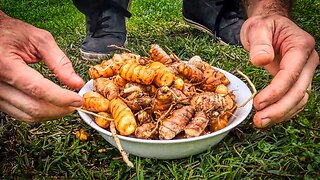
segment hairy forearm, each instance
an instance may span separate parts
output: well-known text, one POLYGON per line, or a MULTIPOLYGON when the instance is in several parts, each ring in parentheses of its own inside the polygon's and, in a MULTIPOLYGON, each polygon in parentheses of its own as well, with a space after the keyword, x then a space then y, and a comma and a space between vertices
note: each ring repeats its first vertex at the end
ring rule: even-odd
POLYGON ((292 5, 292 1, 290 0, 242 0, 248 17, 257 16, 279 15, 280 15, 284 16, 289 18, 292 5))

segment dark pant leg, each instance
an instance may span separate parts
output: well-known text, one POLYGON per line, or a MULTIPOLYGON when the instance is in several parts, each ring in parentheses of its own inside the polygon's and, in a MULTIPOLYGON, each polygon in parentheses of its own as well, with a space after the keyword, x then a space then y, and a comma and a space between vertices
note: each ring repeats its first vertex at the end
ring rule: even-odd
MULTIPOLYGON (((78 8, 79 11, 86 15, 90 15, 98 11, 102 11, 110 7, 114 7, 123 10, 121 11, 127 11, 128 5, 129 0, 73 0, 74 5, 78 8)), ((125 12, 125 16, 128 16, 129 13, 127 13, 125 12)))
POLYGON ((107 0, 73 0, 74 5, 78 8, 79 11, 86 15, 89 15, 96 11, 98 11, 104 8, 107 0))

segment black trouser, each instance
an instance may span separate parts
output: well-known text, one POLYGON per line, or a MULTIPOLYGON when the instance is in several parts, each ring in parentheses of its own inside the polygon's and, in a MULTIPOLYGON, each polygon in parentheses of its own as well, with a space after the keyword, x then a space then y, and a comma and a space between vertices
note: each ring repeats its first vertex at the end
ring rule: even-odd
POLYGON ((110 7, 111 6, 116 6, 122 8, 126 10, 127 8, 128 0, 73 0, 74 5, 78 8, 79 11, 86 15, 90 15, 98 11, 102 11, 110 7))

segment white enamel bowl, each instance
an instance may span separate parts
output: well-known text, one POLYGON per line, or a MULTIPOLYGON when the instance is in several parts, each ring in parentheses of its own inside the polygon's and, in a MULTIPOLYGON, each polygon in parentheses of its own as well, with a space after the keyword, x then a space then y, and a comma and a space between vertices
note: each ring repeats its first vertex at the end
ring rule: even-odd
MULTIPOLYGON (((130 154, 143 157, 159 159, 175 159, 182 158, 201 153, 209 149, 218 143, 234 128, 244 121, 249 114, 252 108, 252 99, 243 107, 238 109, 234 112, 234 116, 230 120, 228 126, 218 131, 205 135, 186 139, 168 140, 148 140, 128 137, 119 135, 119 138, 122 146, 125 151, 130 154)), ((241 80, 237 77, 223 70, 217 69, 225 74, 231 83, 228 87, 235 94, 237 103, 241 104, 247 100, 251 96, 251 92, 247 85, 241 80)), ((90 126, 99 132, 99 134, 111 144, 116 147, 116 145, 111 133, 111 132, 100 127, 95 123, 92 116, 87 114, 83 112, 78 111, 82 119, 90 126)), ((93 87, 93 81, 91 80, 85 84, 85 86, 78 92, 81 96, 88 91, 92 91, 93 87)))

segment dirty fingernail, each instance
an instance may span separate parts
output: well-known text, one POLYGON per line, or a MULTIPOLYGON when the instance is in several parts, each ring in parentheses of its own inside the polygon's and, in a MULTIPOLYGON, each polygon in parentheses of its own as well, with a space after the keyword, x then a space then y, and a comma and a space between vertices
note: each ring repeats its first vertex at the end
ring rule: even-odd
POLYGON ((261 125, 262 127, 266 127, 270 125, 271 123, 271 119, 267 118, 263 118, 262 120, 261 118, 261 125))

